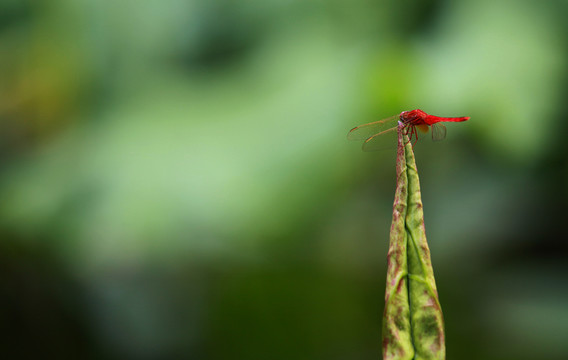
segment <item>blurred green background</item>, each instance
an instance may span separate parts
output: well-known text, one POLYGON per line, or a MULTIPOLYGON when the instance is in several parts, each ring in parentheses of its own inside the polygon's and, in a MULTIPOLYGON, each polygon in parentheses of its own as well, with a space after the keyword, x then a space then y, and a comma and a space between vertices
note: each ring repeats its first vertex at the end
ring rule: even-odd
POLYGON ((568 117, 565 106, 568 93, 568 1, 320 0, 0 0, 0 321, 3 357, 14 359, 379 359, 387 247, 395 182, 394 152, 364 153, 345 137, 351 127, 416 108, 441 116, 472 116, 468 123, 448 124, 448 138, 443 143, 420 142, 415 149, 421 179, 427 232, 445 321, 448 359, 568 359, 568 237, 565 230, 568 180, 568 117))

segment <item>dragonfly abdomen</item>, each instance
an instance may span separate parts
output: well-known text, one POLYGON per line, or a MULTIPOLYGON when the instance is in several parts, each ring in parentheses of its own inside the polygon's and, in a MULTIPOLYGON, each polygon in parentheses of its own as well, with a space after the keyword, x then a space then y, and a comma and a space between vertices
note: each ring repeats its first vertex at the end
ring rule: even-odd
POLYGON ((469 117, 439 117, 431 115, 427 115, 424 121, 426 124, 431 125, 440 122, 460 122, 465 121, 469 119, 469 117))

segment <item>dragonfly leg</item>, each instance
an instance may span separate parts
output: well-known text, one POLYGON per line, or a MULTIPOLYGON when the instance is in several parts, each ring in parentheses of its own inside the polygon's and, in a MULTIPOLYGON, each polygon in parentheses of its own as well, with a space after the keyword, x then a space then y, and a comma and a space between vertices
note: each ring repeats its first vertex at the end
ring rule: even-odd
POLYGON ((412 146, 414 149, 414 147, 418 141, 418 133, 416 127, 415 126, 413 130, 415 131, 414 132, 415 140, 412 146))
POLYGON ((402 130, 402 134, 409 137, 409 139, 405 144, 405 145, 412 141, 412 138, 415 131, 415 127, 414 126, 409 124, 410 125, 405 125, 402 130))
POLYGON ((408 140, 407 143, 410 142, 410 143, 412 142, 413 132, 414 127, 412 125, 408 125, 407 128, 407 132, 404 134, 408 136, 408 140))

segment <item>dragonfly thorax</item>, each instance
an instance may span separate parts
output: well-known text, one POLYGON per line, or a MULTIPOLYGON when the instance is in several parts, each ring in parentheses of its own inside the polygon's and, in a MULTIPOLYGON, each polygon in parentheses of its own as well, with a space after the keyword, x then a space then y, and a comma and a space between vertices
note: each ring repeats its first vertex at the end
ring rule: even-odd
POLYGON ((422 124, 424 120, 425 117, 428 116, 425 112, 419 109, 414 109, 416 110, 407 111, 403 111, 400 115, 400 120, 405 124, 422 124))

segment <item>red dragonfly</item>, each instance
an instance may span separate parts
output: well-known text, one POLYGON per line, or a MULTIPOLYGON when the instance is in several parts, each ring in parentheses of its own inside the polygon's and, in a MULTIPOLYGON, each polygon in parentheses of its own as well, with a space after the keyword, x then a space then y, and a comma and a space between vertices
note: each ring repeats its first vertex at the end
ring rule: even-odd
POLYGON ((470 117, 441 117, 430 115, 419 109, 408 111, 404 111, 398 115, 374 122, 358 126, 350 130, 348 137, 349 140, 365 140, 362 147, 364 151, 374 151, 396 146, 397 128, 409 137, 409 141, 413 142, 413 146, 418 141, 419 135, 417 130, 423 133, 427 133, 430 127, 432 131, 432 141, 438 141, 443 140, 446 136, 446 128, 441 122, 460 122, 468 120, 470 117))

